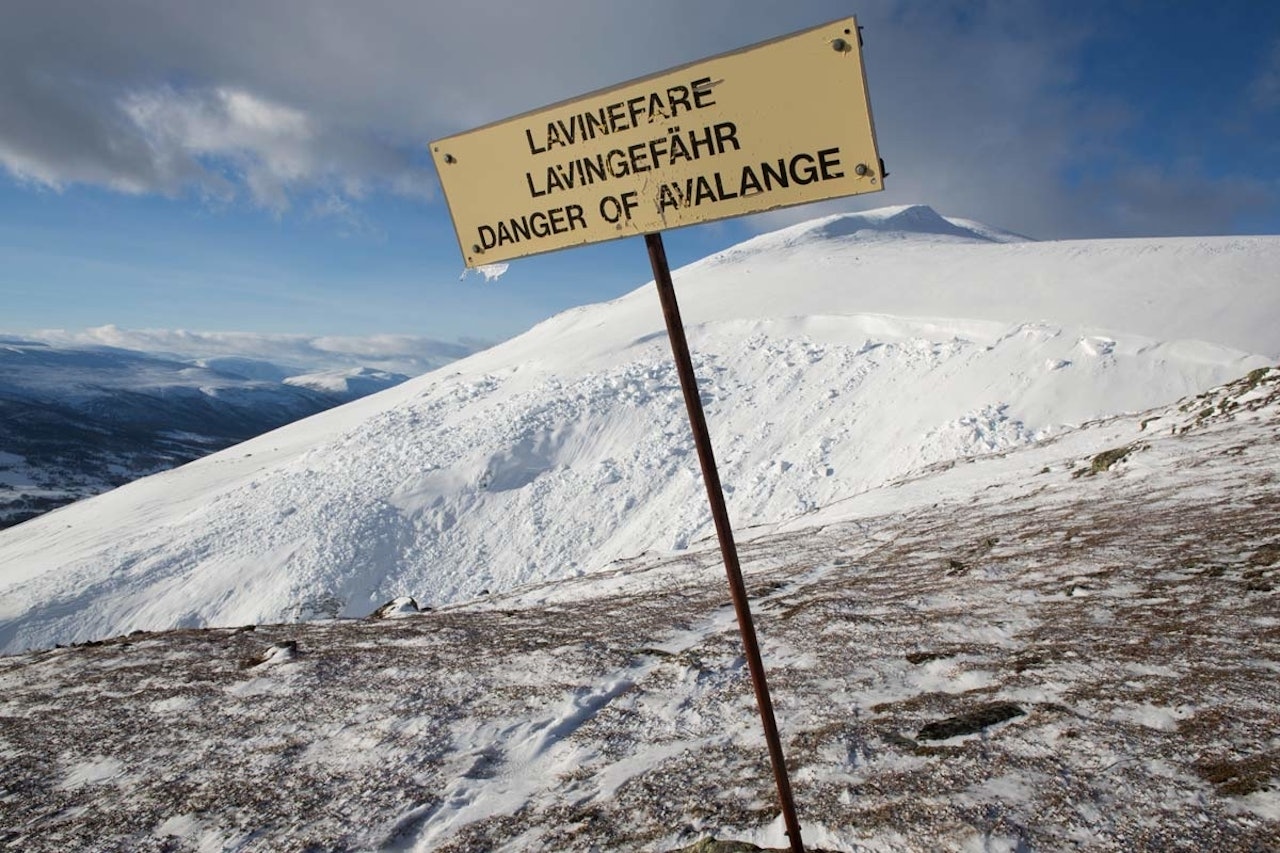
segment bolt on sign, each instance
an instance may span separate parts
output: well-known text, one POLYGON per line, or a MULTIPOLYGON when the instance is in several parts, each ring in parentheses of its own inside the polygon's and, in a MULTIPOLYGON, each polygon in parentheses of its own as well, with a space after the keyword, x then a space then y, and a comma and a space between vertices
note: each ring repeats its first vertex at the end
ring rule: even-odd
POLYGON ((433 142, 431 148, 467 268, 555 250, 882 189, 884 176, 875 140, 856 19, 848 18, 646 77, 433 142))

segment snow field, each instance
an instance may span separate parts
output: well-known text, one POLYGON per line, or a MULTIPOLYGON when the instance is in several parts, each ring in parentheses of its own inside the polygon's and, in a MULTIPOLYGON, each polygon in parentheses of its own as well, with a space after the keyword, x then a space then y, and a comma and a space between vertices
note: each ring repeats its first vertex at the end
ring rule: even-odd
MULTIPOLYGON (((511 341, 389 390, 0 534, 0 648, 11 651, 175 626, 228 625, 367 614, 392 597, 407 595, 435 606, 538 582, 596 572, 619 560, 691 549, 713 533, 656 299, 647 286, 614 302, 567 311, 511 341)), ((943 466, 1053 437, 1072 424, 1165 403, 1263 367, 1280 349, 1273 270, 1280 261, 1280 238, 1242 238, 1034 243, 910 207, 819 220, 755 239, 677 272, 678 287, 731 514, 738 529, 807 521, 844 501, 873 502, 884 512, 912 487, 882 488, 943 466)))
MULTIPOLYGON (((51 556, 47 538, 30 538, 38 579, 6 593, 11 606, 26 597, 49 638, 80 639, 173 625, 236 624, 367 613, 394 595, 411 595, 436 605, 552 577, 584 572, 648 550, 681 550, 712 533, 674 371, 656 340, 639 359, 576 378, 523 379, 516 368, 461 385, 439 380, 410 405, 383 411, 348 432, 232 481, 219 468, 245 468, 271 436, 173 473, 198 486, 206 501, 178 514, 159 490, 160 503, 130 508, 131 518, 156 517, 153 527, 112 529, 79 571, 37 572, 51 556), (37 602, 66 601, 59 611, 41 618, 37 602)), ((731 511, 740 526, 793 518, 877 487, 920 466, 1020 446, 1117 405, 1096 388, 1112 381, 1128 404, 1151 403, 1256 363, 1228 355, 1224 364, 1178 363, 1163 349, 1141 341, 1068 369, 1016 372, 1016 364, 1040 365, 1078 346, 1072 333, 1043 326, 1013 330, 991 345, 914 337, 906 321, 893 322, 902 340, 832 343, 839 320, 819 317, 811 322, 737 323, 693 330, 701 353, 696 364, 731 511)), ((4 630, 9 648, 46 642, 35 626, 4 630)))

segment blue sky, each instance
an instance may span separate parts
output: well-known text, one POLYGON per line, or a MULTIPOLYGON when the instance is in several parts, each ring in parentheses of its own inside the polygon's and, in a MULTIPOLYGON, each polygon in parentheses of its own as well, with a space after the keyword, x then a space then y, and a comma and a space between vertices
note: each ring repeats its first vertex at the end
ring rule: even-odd
POLYGON ((336 0, 207 3, 143 0, 98 4, 36 0, 4 0, 0 48, 0 331, 102 327, 325 335, 415 335, 447 339, 507 337, 566 307, 617 297, 650 277, 643 243, 632 239, 517 261, 498 281, 467 277, 425 147, 429 140, 564 98, 853 13, 866 28, 866 63, 880 146, 891 173, 886 193, 672 232, 665 237, 672 264, 685 263, 769 228, 827 213, 914 202, 1041 238, 1280 232, 1280 4, 1263 2, 789 2, 766 0, 651 1, 641 5, 604 0, 340 2, 336 0))

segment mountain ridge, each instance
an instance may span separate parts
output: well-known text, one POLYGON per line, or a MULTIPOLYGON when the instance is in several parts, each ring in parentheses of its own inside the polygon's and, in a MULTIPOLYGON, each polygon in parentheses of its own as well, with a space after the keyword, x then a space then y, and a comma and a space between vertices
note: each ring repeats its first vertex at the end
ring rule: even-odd
POLYGON ((109 346, 59 347, 46 342, 8 338, 0 348, 0 527, 16 524, 54 508, 192 460, 318 412, 400 383, 409 377, 367 368, 296 374, 285 368, 252 358, 189 360, 109 346))
MULTIPOLYGON (((952 239, 969 242, 992 243, 1033 242, 1031 238, 972 220, 943 216, 927 204, 906 204, 850 213, 837 213, 770 232, 768 243, 780 241, 786 245, 796 245, 815 240, 853 240, 867 242, 882 240, 925 240, 952 239)), ((735 248, 747 249, 754 241, 749 240, 735 248)))

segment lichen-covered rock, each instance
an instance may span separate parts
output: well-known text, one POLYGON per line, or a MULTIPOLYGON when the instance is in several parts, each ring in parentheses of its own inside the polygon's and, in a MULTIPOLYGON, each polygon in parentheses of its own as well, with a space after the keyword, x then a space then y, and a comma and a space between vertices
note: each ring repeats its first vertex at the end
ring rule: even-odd
POLYGON ((917 740, 942 740, 963 735, 975 734, 993 725, 1025 715, 1025 711, 1015 704, 1008 702, 992 702, 972 709, 962 714, 926 724, 917 734, 917 740))

